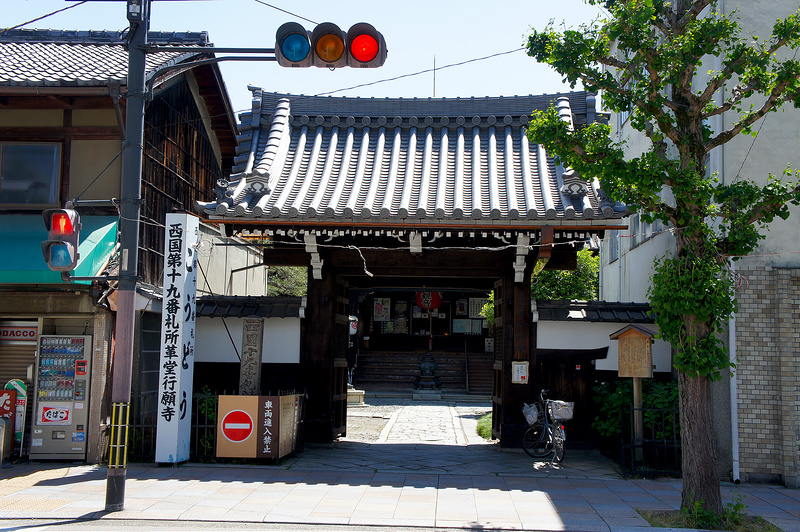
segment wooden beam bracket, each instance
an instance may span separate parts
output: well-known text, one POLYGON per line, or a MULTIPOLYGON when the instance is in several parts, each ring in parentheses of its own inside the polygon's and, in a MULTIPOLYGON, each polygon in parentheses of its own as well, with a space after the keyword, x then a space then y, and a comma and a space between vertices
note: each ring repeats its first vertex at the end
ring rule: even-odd
POLYGON ((554 238, 554 226, 543 226, 541 229, 541 233, 540 246, 538 251, 538 255, 536 263, 534 267, 533 275, 534 277, 542 271, 551 257, 553 248, 554 238))
POLYGON ((410 252, 414 255, 422 255, 422 237, 421 233, 414 231, 409 234, 409 240, 410 252))
POLYGON ((323 261, 320 256, 317 243, 316 234, 304 233, 305 249, 311 256, 310 266, 311 266, 314 279, 322 279, 322 269, 323 261))
POLYGON ((530 235, 520 233, 517 235, 517 239, 515 261, 513 265, 515 274, 514 283, 521 283, 525 281, 526 258, 530 250, 530 235))

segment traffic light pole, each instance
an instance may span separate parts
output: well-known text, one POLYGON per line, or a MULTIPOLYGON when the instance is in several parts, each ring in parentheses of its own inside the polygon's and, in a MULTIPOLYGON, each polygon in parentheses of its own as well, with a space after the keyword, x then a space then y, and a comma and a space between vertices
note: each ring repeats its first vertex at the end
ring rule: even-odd
MULTIPOLYGON (((172 47, 148 46, 147 37, 152 0, 127 0, 126 7, 130 27, 128 35, 128 60, 125 139, 124 143, 119 226, 120 264, 111 390, 112 414, 110 446, 106 493, 106 512, 120 511, 124 509, 125 487, 127 468, 127 447, 131 391, 135 321, 135 299, 138 274, 138 251, 141 198, 141 180, 143 155, 145 102, 148 96, 146 81, 146 56, 149 51, 173 51, 172 47)), ((281 66, 292 66, 279 58, 276 49, 248 49, 204 47, 200 48, 181 47, 176 50, 182 52, 193 51, 211 53, 242 53, 267 54, 267 57, 227 57, 208 59, 165 67, 157 71, 153 76, 175 68, 186 68, 229 60, 248 61, 278 61, 281 66)), ((381 66, 386 58, 385 40, 369 24, 359 23, 349 31, 357 40, 361 33, 369 34, 375 42, 368 57, 354 56, 358 66, 367 67, 381 66)), ((345 60, 341 65, 319 64, 326 67, 347 66, 345 60)), ((87 279, 75 277, 71 280, 87 279)))
POLYGON ((151 0, 129 1, 127 6, 130 25, 128 48, 128 63, 126 106, 126 128, 121 185, 120 220, 120 279, 118 287, 118 301, 115 331, 114 356, 112 364, 112 385, 111 389, 112 413, 111 442, 107 475, 106 502, 106 511, 119 511, 124 509, 125 489, 127 465, 128 415, 130 410, 135 314, 135 293, 138 274, 138 251, 141 193, 141 179, 144 135, 145 85, 145 62, 151 0), (132 13, 132 6, 141 9, 139 13, 132 13))

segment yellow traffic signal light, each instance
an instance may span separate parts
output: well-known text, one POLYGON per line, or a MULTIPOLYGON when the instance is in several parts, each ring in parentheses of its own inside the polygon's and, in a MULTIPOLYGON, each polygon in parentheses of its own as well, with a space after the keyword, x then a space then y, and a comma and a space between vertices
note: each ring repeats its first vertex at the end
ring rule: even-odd
POLYGON ((281 25, 276 34, 275 54, 279 65, 293 67, 307 67, 312 66, 334 68, 349 66, 353 67, 370 68, 382 66, 385 61, 387 54, 385 39, 372 25, 363 22, 353 25, 346 34, 336 24, 328 22, 318 24, 311 33, 295 21, 281 25))

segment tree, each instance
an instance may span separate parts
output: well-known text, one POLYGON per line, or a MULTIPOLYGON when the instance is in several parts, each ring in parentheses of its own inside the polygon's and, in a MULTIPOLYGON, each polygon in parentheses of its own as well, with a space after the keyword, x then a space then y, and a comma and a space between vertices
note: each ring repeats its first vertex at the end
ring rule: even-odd
POLYGON ((303 267, 288 267, 274 266, 269 269, 267 296, 305 296, 307 293, 307 268, 303 267))
MULTIPOLYGON (((800 11, 776 22, 769 38, 746 40, 736 17, 720 14, 712 0, 585 0, 591 4, 606 7, 610 16, 579 28, 557 31, 553 25, 529 35, 527 54, 554 67, 574 87, 578 81, 589 91, 602 91, 603 103, 614 112, 630 111, 630 125, 649 140, 649 148, 638 156, 625 156, 625 144, 612 139, 609 126, 596 123, 574 131, 553 109, 535 114, 529 128, 529 138, 555 153, 564 164, 587 176, 598 177, 606 194, 638 211, 649 221, 659 219, 671 225, 676 240, 675 253, 657 260, 649 294, 661 337, 673 345, 679 377, 683 470, 682 509, 699 506, 716 513, 722 512, 711 411, 711 382, 730 369, 727 354, 719 334, 735 307, 727 263, 753 252, 766 226, 776 217, 787 218, 789 204, 798 204, 800 189, 771 175, 764 186, 743 177, 725 185, 706 173, 707 155, 741 133, 747 134, 758 120, 787 103, 800 107, 800 64, 788 50, 797 50, 800 37, 800 11), (725 130, 713 131, 708 120, 725 113, 732 115, 725 130), (703 61, 719 57, 717 70, 702 69, 703 61), (715 100, 722 86, 727 86, 725 101, 715 100)), ((787 169, 783 177, 795 176, 787 169)))
POLYGON ((598 296, 599 280, 598 274, 599 270, 599 259, 587 248, 577 251, 577 265, 575 270, 543 270, 536 276, 532 278, 531 298, 553 300, 563 299, 576 300, 596 300, 598 296))
MULTIPOLYGON (((559 300, 563 299, 574 300, 597 300, 599 291, 599 259, 589 248, 583 248, 577 252, 577 265, 575 270, 544 270, 535 277, 531 277, 531 299, 559 300)), ((481 309, 480 315, 492 325, 494 324, 494 292, 489 292, 488 300, 481 309)))

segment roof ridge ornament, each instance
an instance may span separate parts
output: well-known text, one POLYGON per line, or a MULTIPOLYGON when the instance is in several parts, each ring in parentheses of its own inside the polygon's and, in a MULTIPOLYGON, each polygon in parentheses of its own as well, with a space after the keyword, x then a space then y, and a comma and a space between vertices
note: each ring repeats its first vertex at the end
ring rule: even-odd
MULTIPOLYGON (((589 202, 587 197, 589 192, 588 187, 586 182, 578 172, 572 168, 565 168, 561 176, 563 183, 559 190, 561 196, 573 202, 580 202, 580 210, 584 217, 590 218, 594 216, 594 211, 589 202)), ((564 121, 568 123, 570 130, 574 130, 574 125, 569 98, 565 97, 561 97, 557 99, 557 106, 559 117, 564 121)), ((575 205, 565 205, 565 214, 574 216, 575 210, 575 205)))

